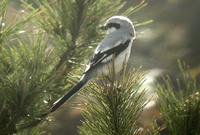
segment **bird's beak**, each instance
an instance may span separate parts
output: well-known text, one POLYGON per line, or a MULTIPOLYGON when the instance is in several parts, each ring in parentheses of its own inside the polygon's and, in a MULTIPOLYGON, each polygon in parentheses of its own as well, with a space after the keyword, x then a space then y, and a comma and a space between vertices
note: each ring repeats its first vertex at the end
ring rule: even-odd
POLYGON ((107 30, 109 28, 105 25, 102 25, 98 27, 102 30, 107 30))

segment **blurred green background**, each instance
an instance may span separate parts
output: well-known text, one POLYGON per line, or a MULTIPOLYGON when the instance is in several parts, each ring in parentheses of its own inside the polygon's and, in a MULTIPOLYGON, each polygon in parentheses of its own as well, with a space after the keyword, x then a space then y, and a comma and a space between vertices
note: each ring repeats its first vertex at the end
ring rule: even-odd
MULTIPOLYGON (((199 29, 200 19, 200 1, 198 0, 148 0, 148 5, 138 12, 133 15, 132 19, 133 23, 142 22, 150 19, 154 19, 154 22, 145 26, 137 27, 137 38, 133 45, 133 49, 132 56, 130 60, 129 64, 137 67, 142 65, 144 69, 152 70, 153 69, 160 69, 172 73, 176 73, 177 69, 177 59, 181 59, 191 66, 191 71, 195 77, 199 78, 200 74, 200 33, 199 29)), ((79 110, 71 108, 67 105, 64 105, 60 110, 53 115, 54 121, 49 123, 49 127, 46 127, 55 135, 60 135, 65 134, 74 135, 78 134, 77 131, 77 126, 81 124, 80 120, 81 118, 79 110)), ((20 5, 18 0, 12 0, 12 6, 10 10, 12 14, 17 10, 21 10, 20 5)), ((141 0, 127 0, 127 5, 137 5, 141 0)))

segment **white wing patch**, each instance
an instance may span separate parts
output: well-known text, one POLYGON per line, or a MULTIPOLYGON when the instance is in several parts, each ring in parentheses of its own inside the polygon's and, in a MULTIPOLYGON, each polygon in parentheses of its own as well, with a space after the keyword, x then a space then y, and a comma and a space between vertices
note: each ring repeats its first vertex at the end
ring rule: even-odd
POLYGON ((113 56, 114 55, 111 55, 102 60, 103 63, 105 63, 111 60, 113 56))

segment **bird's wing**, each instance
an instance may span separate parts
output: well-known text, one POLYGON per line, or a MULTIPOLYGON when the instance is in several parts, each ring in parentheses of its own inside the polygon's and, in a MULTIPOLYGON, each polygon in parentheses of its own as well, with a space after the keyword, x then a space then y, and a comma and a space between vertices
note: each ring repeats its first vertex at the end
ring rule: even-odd
POLYGON ((115 55, 116 56, 127 48, 131 40, 130 38, 125 39, 127 40, 123 39, 120 40, 118 39, 114 41, 115 40, 109 40, 109 42, 105 42, 105 40, 103 40, 96 50, 94 55, 90 61, 90 62, 87 67, 85 71, 85 73, 91 70, 92 69, 93 69, 97 66, 101 64, 106 63, 112 59, 113 55, 115 55), (106 46, 104 47, 101 46, 106 46))
POLYGON ((100 53, 98 52, 103 52, 112 48, 119 45, 121 43, 127 40, 128 38, 128 37, 123 35, 123 33, 119 33, 119 34, 114 32, 113 33, 106 36, 97 47, 95 50, 94 55, 100 53))

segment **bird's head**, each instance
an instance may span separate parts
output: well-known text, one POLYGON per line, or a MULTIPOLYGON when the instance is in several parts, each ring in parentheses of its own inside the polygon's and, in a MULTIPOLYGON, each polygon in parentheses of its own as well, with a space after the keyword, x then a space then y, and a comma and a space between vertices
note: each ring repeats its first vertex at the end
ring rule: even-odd
POLYGON ((110 33, 115 31, 119 31, 128 32, 131 36, 135 37, 135 29, 133 25, 133 24, 130 19, 124 16, 114 16, 110 18, 106 21, 106 22, 101 28, 101 29, 109 31, 107 32, 110 33))

